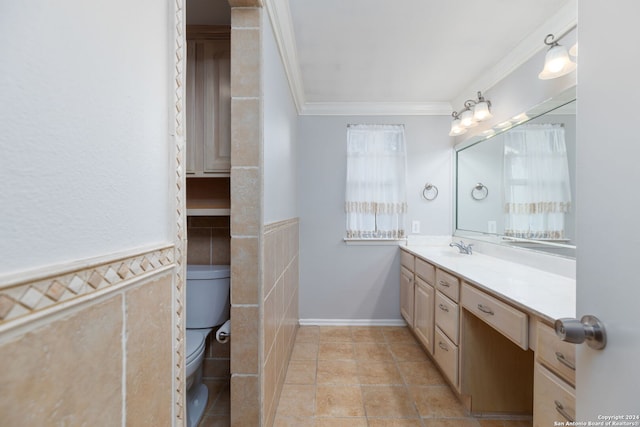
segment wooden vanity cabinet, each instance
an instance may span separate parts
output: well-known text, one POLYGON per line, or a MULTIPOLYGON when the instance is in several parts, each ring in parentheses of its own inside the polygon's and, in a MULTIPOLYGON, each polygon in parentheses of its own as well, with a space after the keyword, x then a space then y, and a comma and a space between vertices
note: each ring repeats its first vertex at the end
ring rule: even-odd
POLYGON ((414 312, 414 333, 429 354, 433 354, 434 350, 434 308, 435 290, 433 286, 435 279, 435 267, 420 258, 415 258, 415 265, 414 312))
POLYGON ((401 250, 400 287, 400 310, 402 316, 411 329, 414 327, 414 295, 415 257, 411 254, 401 250))
POLYGON ((558 340, 553 328, 539 321, 537 325, 536 356, 534 383, 534 408, 533 412, 534 426, 547 426, 559 421, 574 421, 576 404, 575 391, 575 345, 558 340))
POLYGON ((435 329, 434 358, 457 391, 460 391, 459 370, 459 352, 460 309, 458 303, 460 291, 460 282, 457 277, 445 271, 438 268, 435 275, 436 286, 435 305, 435 329))

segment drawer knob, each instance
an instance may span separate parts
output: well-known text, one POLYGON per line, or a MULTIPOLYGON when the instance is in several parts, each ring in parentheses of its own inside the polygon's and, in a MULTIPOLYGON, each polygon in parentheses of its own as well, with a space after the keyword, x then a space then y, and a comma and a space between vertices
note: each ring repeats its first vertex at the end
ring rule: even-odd
POLYGON ((439 341, 439 346, 442 350, 447 351, 448 351, 448 347, 441 341, 439 341))
POLYGON ((444 304, 440 303, 439 306, 440 309, 446 312, 449 312, 449 310, 444 304))
POLYGON ((562 415, 567 421, 573 422, 576 420, 569 414, 568 414, 561 402, 557 401, 559 400, 554 400, 556 411, 562 415))
POLYGON ((559 352, 555 352, 556 359, 562 364, 564 365, 570 369, 575 371, 576 369, 575 365, 571 362, 567 360, 563 353, 559 352))
POLYGON ((440 286, 446 287, 450 287, 450 284, 444 281, 445 280, 440 280, 439 282, 440 286))
POLYGON ((600 350, 606 347, 606 334, 604 324, 594 316, 588 315, 584 315, 581 320, 570 318, 564 318, 556 320, 554 325, 557 336, 563 341, 571 343, 580 344, 587 340, 587 345, 592 348, 600 350))
POLYGON ((494 313, 492 309, 481 304, 478 304, 477 307, 481 312, 491 315, 494 315, 494 313))

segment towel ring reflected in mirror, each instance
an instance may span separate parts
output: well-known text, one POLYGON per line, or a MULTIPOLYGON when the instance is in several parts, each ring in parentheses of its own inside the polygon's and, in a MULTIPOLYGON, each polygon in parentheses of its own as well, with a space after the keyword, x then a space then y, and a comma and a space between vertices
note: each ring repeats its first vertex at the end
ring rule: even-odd
POLYGON ((488 195, 489 191, 487 187, 483 184, 481 183, 477 183, 471 191, 471 195, 474 200, 481 200, 485 199, 488 195))
POLYGON ((438 194, 438 188, 434 185, 430 183, 426 183, 422 193, 424 199, 428 201, 432 201, 437 198, 438 194))

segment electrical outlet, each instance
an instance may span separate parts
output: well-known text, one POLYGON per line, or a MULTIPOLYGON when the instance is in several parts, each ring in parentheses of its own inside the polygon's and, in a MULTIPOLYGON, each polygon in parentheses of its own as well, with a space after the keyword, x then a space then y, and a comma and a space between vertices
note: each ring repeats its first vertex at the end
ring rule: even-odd
POLYGON ((420 221, 416 220, 413 220, 412 223, 412 233, 416 234, 419 233, 420 233, 420 221))

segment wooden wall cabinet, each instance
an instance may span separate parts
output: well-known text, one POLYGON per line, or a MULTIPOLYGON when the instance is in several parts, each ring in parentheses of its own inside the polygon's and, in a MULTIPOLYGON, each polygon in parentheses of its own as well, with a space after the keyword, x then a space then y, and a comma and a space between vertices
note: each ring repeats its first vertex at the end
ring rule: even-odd
POLYGON ((186 136, 186 164, 187 174, 194 176, 228 176, 230 169, 231 137, 230 57, 230 40, 206 40, 192 39, 187 41, 186 104, 187 131, 186 136))

